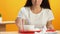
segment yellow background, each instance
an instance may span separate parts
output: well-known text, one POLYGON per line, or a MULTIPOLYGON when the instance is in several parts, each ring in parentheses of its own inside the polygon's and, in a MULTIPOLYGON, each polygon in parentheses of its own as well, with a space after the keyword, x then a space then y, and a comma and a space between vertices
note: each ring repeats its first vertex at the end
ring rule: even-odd
MULTIPOLYGON (((16 19, 18 12, 21 7, 25 5, 26 1, 27 0, 0 0, 0 12, 2 15, 3 21, 14 21, 16 19)), ((55 20, 53 22, 54 27, 56 30, 60 30, 60 26, 59 28, 60 24, 60 19, 59 21, 60 17, 59 15, 60 13, 60 3, 59 5, 60 1, 59 3, 60 0, 56 1, 58 0, 49 0, 50 5, 55 17, 55 20)), ((16 25, 17 24, 6 24, 6 31, 17 31, 18 29, 16 25)))

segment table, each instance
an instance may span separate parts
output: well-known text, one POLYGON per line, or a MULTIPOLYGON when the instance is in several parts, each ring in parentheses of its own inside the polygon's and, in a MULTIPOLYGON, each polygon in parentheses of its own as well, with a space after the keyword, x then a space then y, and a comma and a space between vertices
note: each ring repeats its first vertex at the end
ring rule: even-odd
POLYGON ((0 31, 6 31, 6 24, 15 24, 15 21, 3 21, 1 22, 0 23, 0 31))
MULTIPOLYGON (((13 31, 11 32, 0 32, 0 34, 19 34, 18 31, 13 31)), ((60 34, 60 30, 59 31, 58 29, 57 34, 60 34)))

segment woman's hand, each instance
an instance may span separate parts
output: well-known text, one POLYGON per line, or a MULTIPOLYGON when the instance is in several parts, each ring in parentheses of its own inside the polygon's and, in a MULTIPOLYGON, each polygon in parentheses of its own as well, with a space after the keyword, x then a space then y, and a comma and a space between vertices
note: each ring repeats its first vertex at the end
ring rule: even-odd
POLYGON ((47 30, 54 30, 54 28, 52 24, 52 21, 48 21, 46 26, 47 28, 47 30))
POLYGON ((22 22, 21 18, 17 17, 17 20, 16 18, 15 22, 19 30, 23 30, 22 26, 22 22))
POLYGON ((47 30, 54 30, 54 27, 52 25, 48 25, 50 26, 47 26, 47 30))

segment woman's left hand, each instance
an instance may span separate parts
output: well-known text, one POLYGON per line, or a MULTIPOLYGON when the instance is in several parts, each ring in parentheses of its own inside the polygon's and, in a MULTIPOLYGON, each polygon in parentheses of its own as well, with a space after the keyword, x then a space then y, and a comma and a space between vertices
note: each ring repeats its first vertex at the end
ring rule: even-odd
POLYGON ((47 28, 47 30, 54 30, 54 28, 52 24, 52 20, 50 21, 48 21, 46 26, 47 28))

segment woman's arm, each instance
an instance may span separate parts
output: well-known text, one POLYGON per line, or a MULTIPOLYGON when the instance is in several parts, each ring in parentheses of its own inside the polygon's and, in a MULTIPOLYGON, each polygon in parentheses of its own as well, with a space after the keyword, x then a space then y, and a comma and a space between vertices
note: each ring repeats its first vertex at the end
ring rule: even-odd
POLYGON ((23 30, 22 24, 22 20, 24 24, 25 20, 18 17, 17 17, 16 21, 15 19, 16 24, 19 29, 19 30, 23 30))
POLYGON ((19 24, 21 23, 21 19, 19 18, 18 17, 15 21, 16 24, 19 29, 20 29, 20 25, 19 24))
POLYGON ((52 20, 50 21, 48 21, 46 26, 48 30, 54 30, 54 28, 52 24, 52 20))

